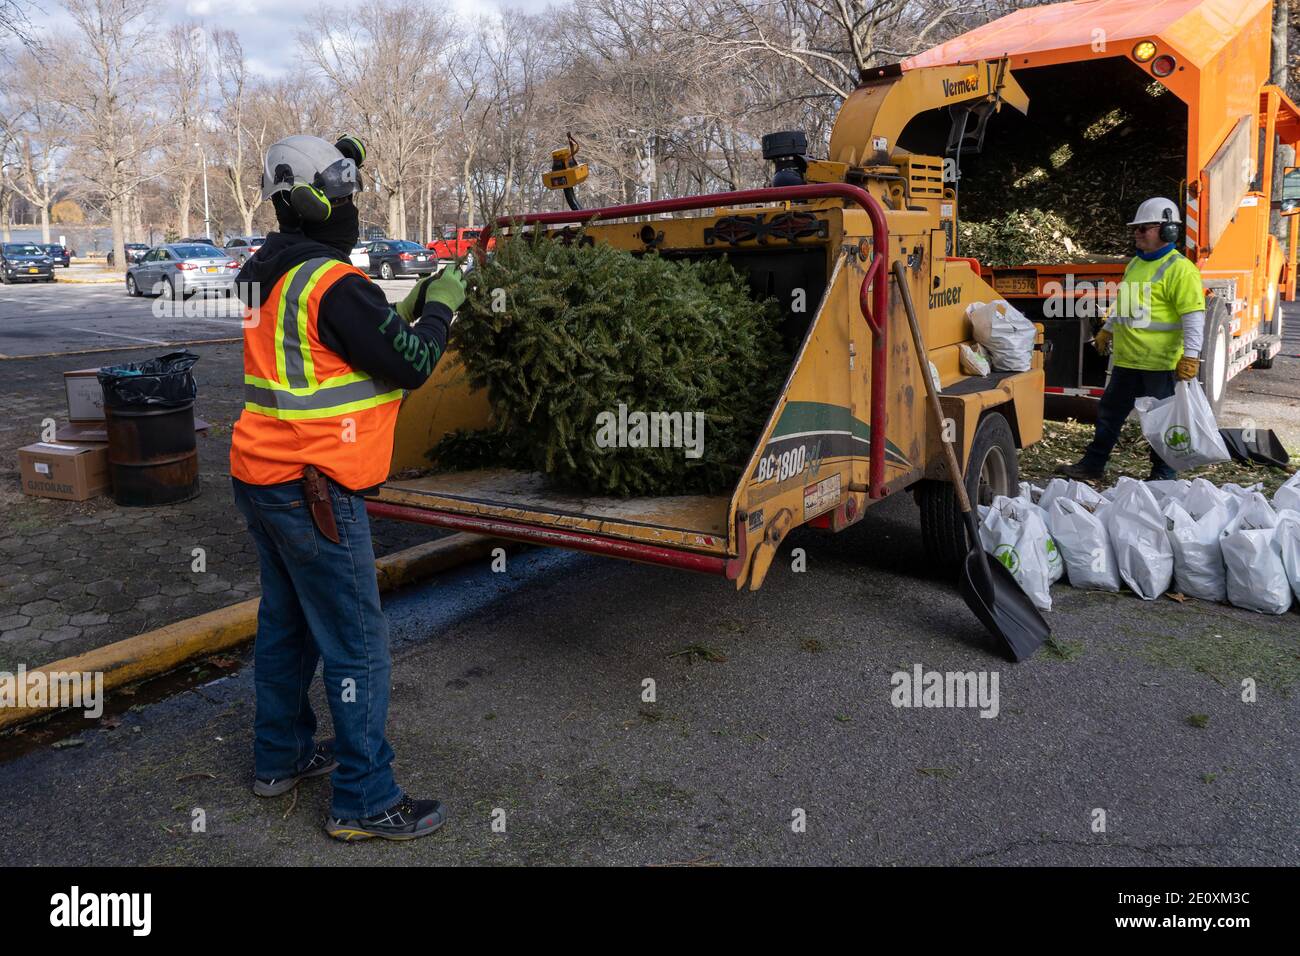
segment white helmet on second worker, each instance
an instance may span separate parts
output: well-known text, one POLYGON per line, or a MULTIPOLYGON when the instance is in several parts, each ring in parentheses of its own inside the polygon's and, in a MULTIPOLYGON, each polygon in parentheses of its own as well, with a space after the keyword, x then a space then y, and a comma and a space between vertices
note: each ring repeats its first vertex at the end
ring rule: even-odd
POLYGON ((1130 226, 1162 223, 1167 221, 1177 223, 1181 222, 1178 206, 1171 200, 1161 197, 1153 197, 1143 201, 1138 208, 1132 221, 1126 224, 1130 226))

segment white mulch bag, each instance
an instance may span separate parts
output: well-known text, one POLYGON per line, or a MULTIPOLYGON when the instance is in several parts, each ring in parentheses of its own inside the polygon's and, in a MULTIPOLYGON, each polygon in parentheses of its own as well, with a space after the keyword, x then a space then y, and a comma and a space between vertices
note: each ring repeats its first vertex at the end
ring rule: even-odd
POLYGON ((1221 533, 1229 520, 1227 508, 1221 503, 1216 504, 1198 518, 1193 518, 1177 500, 1167 500, 1162 510, 1167 522, 1168 535, 1174 558, 1174 586, 1177 591, 1187 596, 1209 601, 1222 602, 1226 600, 1225 570, 1220 542, 1221 533))
POLYGON ((1120 577, 1137 594, 1145 600, 1155 600, 1169 588, 1173 575, 1173 551, 1168 539, 1165 520, 1151 492, 1142 481, 1122 477, 1116 487, 1113 500, 1105 510, 1104 518, 1117 561, 1120 577))
POLYGON ((1262 483, 1256 483, 1245 488, 1235 483, 1226 483, 1219 490, 1225 497, 1225 502, 1231 516, 1235 517, 1252 494, 1259 492, 1262 488, 1262 483))
POLYGON ((1052 502, 1049 514, 1049 531, 1063 558, 1071 585, 1076 588, 1112 591, 1118 591, 1120 587, 1118 568, 1104 523, 1081 503, 1065 497, 1058 497, 1052 502))
POLYGON ((1277 514, 1262 493, 1254 490, 1241 495, 1238 509, 1222 533, 1225 535, 1242 530, 1263 530, 1275 528, 1278 522, 1277 514))
POLYGON ((1028 482, 1019 482, 1019 494, 1014 500, 1037 513, 1043 521, 1045 526, 1050 526, 1047 510, 1036 502, 1036 497, 1034 493, 1037 489, 1039 497, 1043 493, 1028 482))
POLYGON ((960 368, 965 374, 979 376, 988 376, 991 371, 990 359, 983 353, 982 347, 978 345, 974 348, 962 343, 959 348, 959 360, 960 368))
POLYGON ((1292 597, 1291 585, 1286 572, 1277 538, 1277 528, 1239 530, 1223 536, 1221 543, 1226 573, 1226 589, 1228 599, 1233 605, 1262 613, 1283 614, 1290 608, 1292 597))
POLYGON ((1291 590, 1276 538, 1277 516, 1263 495, 1256 491, 1248 494, 1236 515, 1222 533, 1220 542, 1225 565, 1227 598, 1233 605, 1262 613, 1283 614, 1290 608, 1291 590))
POLYGON ((1019 585, 1039 610, 1047 611, 1051 609, 1050 584, 1063 573, 1063 562, 1035 506, 1028 507, 1019 499, 996 496, 985 514, 979 530, 982 547, 1009 570, 1019 585))
POLYGON ((995 300, 989 303, 975 302, 966 308, 966 318, 972 322, 974 339, 988 351, 992 369, 1002 371, 1026 371, 1030 369, 1033 349, 1037 332, 1033 323, 1005 300, 995 300))
POLYGON ((1135 403, 1144 436, 1162 460, 1177 471, 1229 460, 1228 450, 1220 434, 1212 410, 1200 384, 1194 381, 1176 383, 1174 395, 1166 399, 1140 398, 1135 403))
POLYGON ((1300 510, 1287 510, 1280 511, 1278 524, 1275 530, 1275 544, 1278 550, 1295 599, 1300 602, 1300 510))
POLYGON ((1152 491, 1159 503, 1163 504, 1168 500, 1181 501, 1190 489, 1190 482, 1185 479, 1176 479, 1172 480, 1162 480, 1148 481, 1147 485, 1152 491))
POLYGON ((1238 506, 1237 501, 1230 502, 1229 497, 1205 478, 1196 478, 1191 481, 1188 491, 1180 500, 1180 504, 1193 520, 1198 520, 1203 516, 1216 508, 1223 508, 1229 520, 1234 517, 1238 506))
POLYGON ((1087 484, 1080 481, 1052 478, 1039 497, 1039 505, 1045 509, 1049 509, 1053 501, 1060 496, 1082 504, 1090 511, 1094 511, 1104 501, 1103 497, 1087 484))
POLYGON ((1273 499, 1273 506, 1279 512, 1288 509, 1293 511, 1300 512, 1300 471, 1286 481, 1275 493, 1273 499))

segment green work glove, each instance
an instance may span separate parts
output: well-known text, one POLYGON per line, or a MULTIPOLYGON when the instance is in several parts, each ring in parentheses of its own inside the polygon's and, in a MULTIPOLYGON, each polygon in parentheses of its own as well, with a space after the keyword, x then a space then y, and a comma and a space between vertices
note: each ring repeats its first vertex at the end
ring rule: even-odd
POLYGON ((411 324, 422 315, 424 304, 427 298, 429 284, 434 281, 435 276, 431 274, 419 279, 407 296, 394 306, 395 310, 407 324, 411 324))
MULTIPOLYGON (((464 303, 467 293, 467 284, 458 263, 453 262, 442 270, 438 276, 428 283, 425 299, 443 303, 454 312, 464 303)), ((423 307, 423 301, 421 301, 421 311, 423 307)))

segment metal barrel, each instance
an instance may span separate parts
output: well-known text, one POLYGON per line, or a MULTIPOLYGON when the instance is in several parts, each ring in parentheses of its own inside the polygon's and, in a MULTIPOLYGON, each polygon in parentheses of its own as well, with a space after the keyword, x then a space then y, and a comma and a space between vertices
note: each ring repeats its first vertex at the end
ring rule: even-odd
POLYGON ((193 406, 191 402, 179 407, 113 407, 106 403, 104 409, 107 423, 109 468, 114 500, 121 506, 147 506, 168 504, 192 499, 200 493, 193 406))

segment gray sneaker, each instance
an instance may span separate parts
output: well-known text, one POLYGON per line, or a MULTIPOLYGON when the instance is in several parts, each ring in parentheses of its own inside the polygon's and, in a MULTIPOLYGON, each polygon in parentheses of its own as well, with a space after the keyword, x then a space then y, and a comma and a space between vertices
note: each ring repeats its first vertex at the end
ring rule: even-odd
POLYGON ((328 835, 339 840, 350 842, 377 837, 390 840, 410 840, 430 834, 442 826, 446 819, 446 812, 441 802, 436 800, 417 800, 403 794, 402 798, 393 806, 369 818, 349 819, 328 818, 325 829, 328 835))
POLYGON ((334 759, 333 746, 333 739, 318 744, 312 757, 305 767, 291 776, 268 780, 254 779, 253 792, 260 797, 273 797, 281 795, 296 787, 301 780, 328 774, 338 767, 338 762, 334 759))

